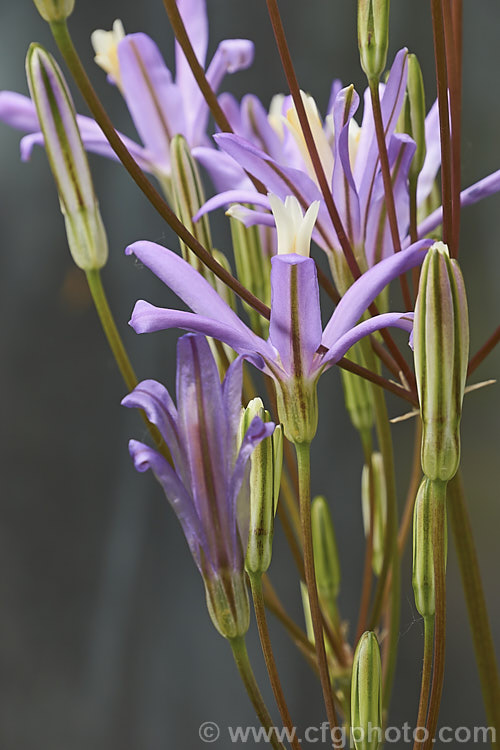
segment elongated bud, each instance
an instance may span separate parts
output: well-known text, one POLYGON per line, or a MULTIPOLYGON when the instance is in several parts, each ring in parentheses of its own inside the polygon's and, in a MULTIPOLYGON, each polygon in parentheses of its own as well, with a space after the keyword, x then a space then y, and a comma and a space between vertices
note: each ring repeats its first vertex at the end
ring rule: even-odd
MULTIPOLYGON (((439 503, 444 505, 443 513, 446 514, 446 487, 444 483, 437 482, 424 478, 418 491, 414 507, 413 528, 413 570, 412 579, 416 608, 423 617, 432 617, 435 613, 434 547, 436 543, 434 520, 435 514, 439 512, 439 503)), ((447 546, 446 521, 445 522, 444 532, 445 542, 445 547, 447 546)), ((445 560, 448 552, 445 548, 445 560)))
POLYGON ((92 182, 90 171, 75 117, 74 106, 61 72, 55 60, 40 45, 32 44, 28 51, 26 65, 29 86, 45 141, 46 150, 59 195, 60 205, 65 221, 68 242, 72 256, 76 264, 85 271, 97 270, 106 264, 108 253, 107 240, 92 182))
POLYGON ((369 80, 378 80, 385 69, 387 57, 389 38, 389 18, 390 0, 358 0, 358 42, 361 65, 366 75, 369 80))
POLYGON ((218 572, 217 576, 212 575, 204 576, 207 605, 213 623, 220 634, 229 639, 237 638, 244 635, 248 630, 250 619, 250 610, 247 587, 244 574, 239 571, 230 570, 218 572))
MULTIPOLYGON (((269 307, 271 303, 271 295, 270 276, 271 266, 270 257, 264 253, 259 231, 270 231, 270 228, 260 229, 256 226, 247 227, 239 220, 229 213, 232 240, 237 276, 241 283, 269 307)), ((262 337, 267 339, 269 332, 269 324, 261 315, 246 303, 242 303, 248 314, 252 330, 262 337)))
POLYGON ((407 102, 406 104, 407 116, 407 123, 406 132, 412 137, 416 144, 416 151, 411 163, 409 175, 411 180, 416 181, 422 169, 425 160, 426 152, 425 123, 425 93, 422 72, 417 57, 413 54, 408 54, 407 102))
POLYGON ((307 637, 310 642, 314 644, 315 643, 314 630, 313 625, 310 605, 309 596, 306 584, 302 581, 300 582, 301 596, 307 637))
MULTIPOLYGON (((245 561, 245 567, 250 574, 262 574, 267 570, 271 562, 274 527, 274 520, 278 501, 280 485, 282 464, 282 434, 281 427, 277 426, 271 436, 263 440, 254 450, 251 457, 250 480, 250 518, 248 543, 245 561)), ((257 416, 265 422, 271 422, 270 414, 264 408, 260 398, 255 398, 248 405, 242 415, 240 430, 242 435, 246 433, 253 419, 257 416)))
POLYGON ((363 633, 360 639, 354 655, 352 674, 351 701, 351 730, 356 750, 377 750, 382 743, 381 664, 379 646, 375 635, 372 631, 363 633))
POLYGON ((314 560, 319 597, 322 604, 334 622, 337 618, 337 607, 336 602, 339 591, 341 574, 336 540, 332 518, 326 499, 322 496, 317 496, 312 500, 311 515, 314 560))
MULTIPOLYGON (((342 379, 344 394, 345 404, 353 425, 359 432, 364 434, 372 429, 374 421, 372 386, 366 379, 345 370, 341 368, 342 379)), ((359 344, 355 344, 349 351, 347 358, 366 368, 366 362, 362 352, 362 348, 359 344)))
POLYGON ((415 310, 413 339, 414 349, 415 369, 423 427, 421 458, 423 472, 428 478, 443 481, 451 480, 458 468, 460 457, 460 434, 459 429, 468 361, 469 341, 467 302, 463 279, 457 262, 451 259, 446 245, 438 241, 430 248, 423 264, 415 310))
POLYGON ((376 575, 380 575, 382 568, 384 553, 385 532, 387 517, 387 493, 383 460, 382 454, 377 452, 372 454, 371 458, 372 472, 367 464, 363 467, 362 478, 362 509, 365 534, 368 538, 372 519, 373 521, 373 549, 372 566, 376 575), (373 479, 373 519, 371 517, 371 475, 373 479))
POLYGON ((38 11, 44 20, 48 22, 58 22, 66 20, 74 10, 75 0, 33 0, 38 11))

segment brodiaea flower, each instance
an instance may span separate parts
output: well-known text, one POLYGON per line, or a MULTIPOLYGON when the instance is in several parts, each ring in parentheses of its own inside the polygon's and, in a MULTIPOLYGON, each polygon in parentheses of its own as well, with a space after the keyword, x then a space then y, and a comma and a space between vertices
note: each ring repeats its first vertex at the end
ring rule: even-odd
POLYGON ((235 638, 244 634, 248 628, 249 610, 244 570, 244 560, 248 537, 249 491, 248 461, 255 446, 274 431, 274 423, 264 423, 257 417, 252 420, 238 451, 242 380, 242 362, 241 357, 231 365, 222 384, 207 341, 203 336, 189 334, 179 339, 177 366, 177 409, 166 389, 154 380, 143 381, 122 402, 125 406, 143 409, 151 422, 157 426, 172 455, 173 466, 156 450, 136 440, 130 440, 129 448, 136 467, 141 472, 151 469, 162 487, 181 524, 192 554, 205 583, 208 607, 215 626, 226 638, 235 638))

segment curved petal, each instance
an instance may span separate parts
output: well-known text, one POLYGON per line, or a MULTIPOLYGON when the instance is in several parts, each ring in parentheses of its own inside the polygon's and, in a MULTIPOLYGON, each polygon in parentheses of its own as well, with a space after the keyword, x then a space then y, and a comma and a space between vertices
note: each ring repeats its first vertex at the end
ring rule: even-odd
POLYGON ((343 357, 354 344, 364 337, 378 330, 388 327, 396 327, 411 333, 413 326, 413 313, 394 312, 396 313, 387 313, 375 316, 357 325, 339 338, 321 360, 321 364, 329 363, 333 364, 343 357))
POLYGON ((426 155, 422 169, 418 177, 417 190, 417 205, 419 205, 427 198, 431 191, 438 172, 441 165, 441 150, 439 130, 439 114, 438 101, 436 100, 426 116, 425 127, 426 155))
POLYGON ((343 224, 349 237, 351 243, 355 248, 359 245, 361 237, 360 210, 358 196, 351 169, 349 149, 349 129, 351 121, 359 105, 359 97, 353 87, 353 85, 339 91, 335 101, 333 110, 335 147, 335 156, 332 180, 332 193, 343 224))
POLYGON ((232 362, 227 371, 223 381, 222 387, 223 407, 228 427, 226 450, 229 461, 228 470, 232 471, 236 455, 241 414, 242 404, 243 366, 243 358, 239 357, 232 362))
POLYGON ((265 152, 275 159, 279 159, 282 154, 282 142, 276 131, 271 125, 269 121, 268 113, 256 95, 248 94, 242 98, 241 107, 241 117, 242 119, 241 134, 249 140, 253 142, 265 152))
MULTIPOLYGON (((177 7, 183 21, 187 34, 200 65, 205 68, 206 57, 208 45, 208 21, 206 5, 206 0, 177 0, 177 7)), ((199 95, 199 88, 193 76, 188 62, 179 44, 176 39, 175 48, 176 81, 184 95, 184 101, 189 101, 199 95)))
POLYGON ((250 179, 241 166, 236 162, 227 154, 217 149, 200 146, 192 149, 192 154, 197 161, 207 171, 216 190, 219 193, 232 189, 237 189, 253 191, 257 193, 250 179))
POLYGON ((194 333, 198 333, 215 338, 227 344, 251 361, 259 369, 265 369, 262 356, 272 359, 274 356, 266 342, 255 336, 259 343, 258 349, 246 337, 229 325, 198 314, 155 307, 147 302, 140 300, 135 305, 130 322, 131 327, 138 333, 147 333, 174 328, 180 328, 194 333))
POLYGON ((129 451, 136 469, 141 473, 151 469, 161 486, 181 525, 192 554, 199 569, 200 561, 199 548, 206 548, 205 536, 194 506, 193 500, 175 472, 163 456, 148 446, 138 441, 133 440, 129 441, 129 451))
POLYGON ((193 218, 194 222, 198 221, 205 214, 234 203, 247 203, 264 207, 270 210, 270 203, 267 195, 262 195, 256 191, 232 190, 228 190, 217 195, 209 199, 200 209, 193 218))
POLYGON ((356 324, 364 312, 388 283, 401 274, 423 262, 427 250, 432 245, 432 240, 421 240, 410 247, 383 260, 370 269, 354 282, 342 298, 324 330, 322 343, 328 350, 356 324))

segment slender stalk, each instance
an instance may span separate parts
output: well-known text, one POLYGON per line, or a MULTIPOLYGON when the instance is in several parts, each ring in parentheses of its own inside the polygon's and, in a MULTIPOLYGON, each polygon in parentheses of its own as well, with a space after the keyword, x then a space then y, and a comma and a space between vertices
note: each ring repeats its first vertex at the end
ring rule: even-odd
POLYGON ((301 745, 294 733, 294 727, 283 691, 276 664, 270 638, 265 610, 261 574, 250 575, 251 588, 255 612, 261 645, 272 689, 280 714, 284 726, 288 729, 291 740, 291 744, 294 750, 301 750, 301 745))
MULTIPOLYGON (((430 692, 432 673, 433 650, 434 640, 434 616, 429 616, 424 618, 424 651, 420 698, 416 726, 418 730, 426 725, 427 714, 427 710, 430 692)), ((413 750, 420 750, 423 743, 415 739, 413 750)))
POLYGON ((369 470, 369 489, 370 493, 369 502, 369 531, 366 545, 363 576, 362 590, 360 601, 359 611, 355 642, 357 643, 366 628, 372 584, 373 545, 374 535, 375 499, 374 477, 372 457, 372 443, 371 434, 368 430, 362 442, 363 442, 364 461, 369 470))
POLYGON ((400 526, 398 538, 398 548, 400 557, 402 557, 405 549, 406 543, 412 524, 414 506, 417 493, 421 478, 421 445, 422 425, 420 416, 416 416, 416 420, 412 464, 412 469, 410 481, 408 488, 406 502, 400 526))
POLYGON ((478 351, 470 360, 467 373, 469 377, 474 372, 500 341, 500 326, 498 326, 492 334, 478 351))
POLYGON ((277 594, 272 585, 268 575, 264 575, 262 579, 265 605, 277 618, 282 624, 295 642, 310 651, 312 657, 317 671, 317 667, 315 657, 314 647, 307 637, 306 633, 302 630, 286 612, 277 594))
POLYGON ((393 382, 366 368, 343 357, 336 364, 346 370, 362 377, 387 391, 396 395, 415 406, 418 406, 418 401, 415 392, 407 389, 393 382))
POLYGON ((167 203, 149 180, 123 144, 93 88, 73 44, 66 22, 50 23, 51 30, 58 47, 82 94, 93 115, 119 159, 142 191, 161 216, 178 236, 208 268, 240 297, 264 317, 269 319, 271 310, 248 290, 221 265, 212 256, 179 220, 167 203))
POLYGON ((439 483, 443 492, 436 502, 433 517, 434 571, 435 595, 434 663, 426 726, 428 733, 428 737, 424 745, 424 750, 430 750, 434 745, 434 738, 436 733, 444 679, 446 635, 446 563, 445 552, 446 546, 445 535, 446 513, 446 483, 439 483))
MULTIPOLYGON (((86 277, 96 310, 108 343, 128 391, 132 391, 138 383, 137 377, 130 361, 109 306, 103 285, 100 270, 86 271, 86 277)), ((146 424, 155 444, 169 462, 171 462, 170 453, 158 429, 148 420, 144 411, 140 410, 141 416, 146 424)))
MULTIPOLYGON (((384 665, 384 679, 383 706, 386 710, 390 701, 396 664, 399 633, 400 611, 400 563, 397 545, 398 516, 394 461, 392 438, 384 395, 379 389, 374 387, 373 391, 376 429, 379 446, 383 459, 386 483, 387 499, 387 514, 385 538, 385 547, 381 573, 377 583, 371 615, 369 621, 369 630, 375 629, 381 614, 384 601, 385 588, 389 573, 391 570, 390 612, 387 655, 387 660, 384 665)), ((366 346, 365 351, 368 364, 373 361, 373 354, 370 348, 366 346)))
POLYGON ((317 659, 325 706, 331 730, 338 726, 337 716, 331 686, 325 647, 323 631, 323 625, 315 574, 311 525, 310 472, 310 443, 295 443, 299 480, 299 495, 303 542, 305 572, 314 634, 317 659))
POLYGON ((459 247, 461 205, 460 198, 461 168, 461 126, 462 92, 462 0, 443 0, 443 13, 446 59, 448 74, 450 115, 451 127, 452 209, 453 219, 450 251, 453 258, 458 257, 459 247))
POLYGON ((458 558, 470 625, 488 725, 495 728, 497 738, 500 737, 500 682, 496 655, 474 540, 465 498, 464 488, 461 475, 457 474, 448 486, 449 497, 448 510, 453 537, 458 558))
POLYGON ((431 5, 435 58, 440 128, 441 152, 441 173, 443 216, 443 239, 445 243, 450 244, 452 235, 453 211, 452 204, 452 181, 451 144, 449 124, 448 83, 443 14, 441 0, 431 0, 431 5))
POLYGON ((259 720, 262 725, 268 732, 269 741, 275 750, 285 750, 284 746, 277 738, 274 725, 261 694, 256 681, 249 659, 244 638, 240 637, 229 641, 237 668, 259 720))
MULTIPOLYGON (((378 79, 370 79, 369 83, 376 136, 382 175, 387 213, 393 246, 395 252, 401 252, 401 247, 394 197, 392 181, 385 136, 385 130, 382 115, 379 91, 379 83, 378 79)), ((413 306, 408 283, 405 275, 401 275, 400 280, 403 297, 407 309, 411 310, 413 306)))

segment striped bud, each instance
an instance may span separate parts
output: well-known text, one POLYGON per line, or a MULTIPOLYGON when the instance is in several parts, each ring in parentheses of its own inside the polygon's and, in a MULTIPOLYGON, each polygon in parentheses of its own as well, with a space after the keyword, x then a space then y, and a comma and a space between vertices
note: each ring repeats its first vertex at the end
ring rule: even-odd
POLYGON ((75 3, 75 0, 34 0, 35 5, 42 18, 49 23, 65 21, 70 16, 73 11, 75 3))
MULTIPOLYGON (((282 433, 281 426, 277 426, 272 435, 261 442, 255 447, 250 460, 250 518, 248 543, 245 561, 246 570, 251 574, 262 574, 267 570, 271 562, 274 527, 274 520, 278 501, 280 485, 282 464, 282 433)), ((243 412, 240 428, 242 435, 246 433, 253 419, 257 416, 264 422, 271 422, 271 416, 264 408, 260 398, 254 398, 243 412)))
POLYGON ((107 260, 108 252, 107 240, 92 182, 89 166, 75 118, 75 109, 66 84, 59 68, 53 57, 39 45, 32 44, 28 51, 26 62, 27 76, 32 99, 35 104, 51 169, 57 186, 61 210, 64 217, 69 247, 75 263, 85 271, 96 270, 104 266, 107 260))
POLYGON ((351 733, 357 750, 376 750, 382 745, 382 706, 381 702, 382 690, 380 649, 374 632, 365 632, 360 639, 354 655, 352 672, 351 695, 351 733))
POLYGON ((437 241, 429 250, 423 264, 415 310, 413 338, 415 367, 423 429, 421 456, 422 470, 428 478, 443 481, 451 480, 458 468, 460 457, 460 437, 459 428, 468 362, 469 336, 466 291, 458 263, 450 258, 447 246, 437 241))
MULTIPOLYGON (((372 385, 368 380, 341 368, 342 381, 343 385, 345 405, 353 425, 358 431, 364 434, 372 429, 374 422, 373 399, 372 385)), ((363 342, 353 345, 349 351, 347 358, 362 366, 366 367, 366 361, 363 355, 363 342)))
POLYGON ((408 68, 407 91, 406 110, 407 114, 405 131, 412 137, 416 144, 416 151, 411 163, 409 175, 411 180, 416 181, 422 169, 425 160, 426 152, 425 123, 426 112, 425 109, 425 93, 422 72, 417 57, 413 54, 408 54, 408 68))
POLYGON ((361 65, 368 79, 378 81, 386 66, 389 38, 389 16, 390 0, 358 0, 358 43, 361 65))
MULTIPOLYGON (((444 503, 444 512, 446 513, 445 499, 446 495, 446 484, 424 478, 418 491, 414 507, 413 526, 413 568, 412 579, 416 608, 423 617, 432 617, 435 613, 435 592, 434 559, 435 536, 434 519, 435 515, 439 510, 439 503, 444 503)), ((445 546, 447 546, 446 523, 445 521, 445 546)), ((445 548, 445 561, 448 552, 445 548)))
POLYGON ((336 602, 340 587, 341 573, 336 540, 332 518, 326 499, 322 496, 317 496, 312 500, 311 515, 314 560, 319 598, 325 610, 330 616, 334 623, 338 619, 336 602))
POLYGON ((387 515, 387 493, 382 453, 376 452, 371 455, 371 473, 368 465, 363 466, 362 477, 362 508, 365 537, 369 536, 371 524, 371 485, 370 478, 373 474, 373 552, 372 563, 374 574, 380 575, 383 563, 385 535, 387 515))

